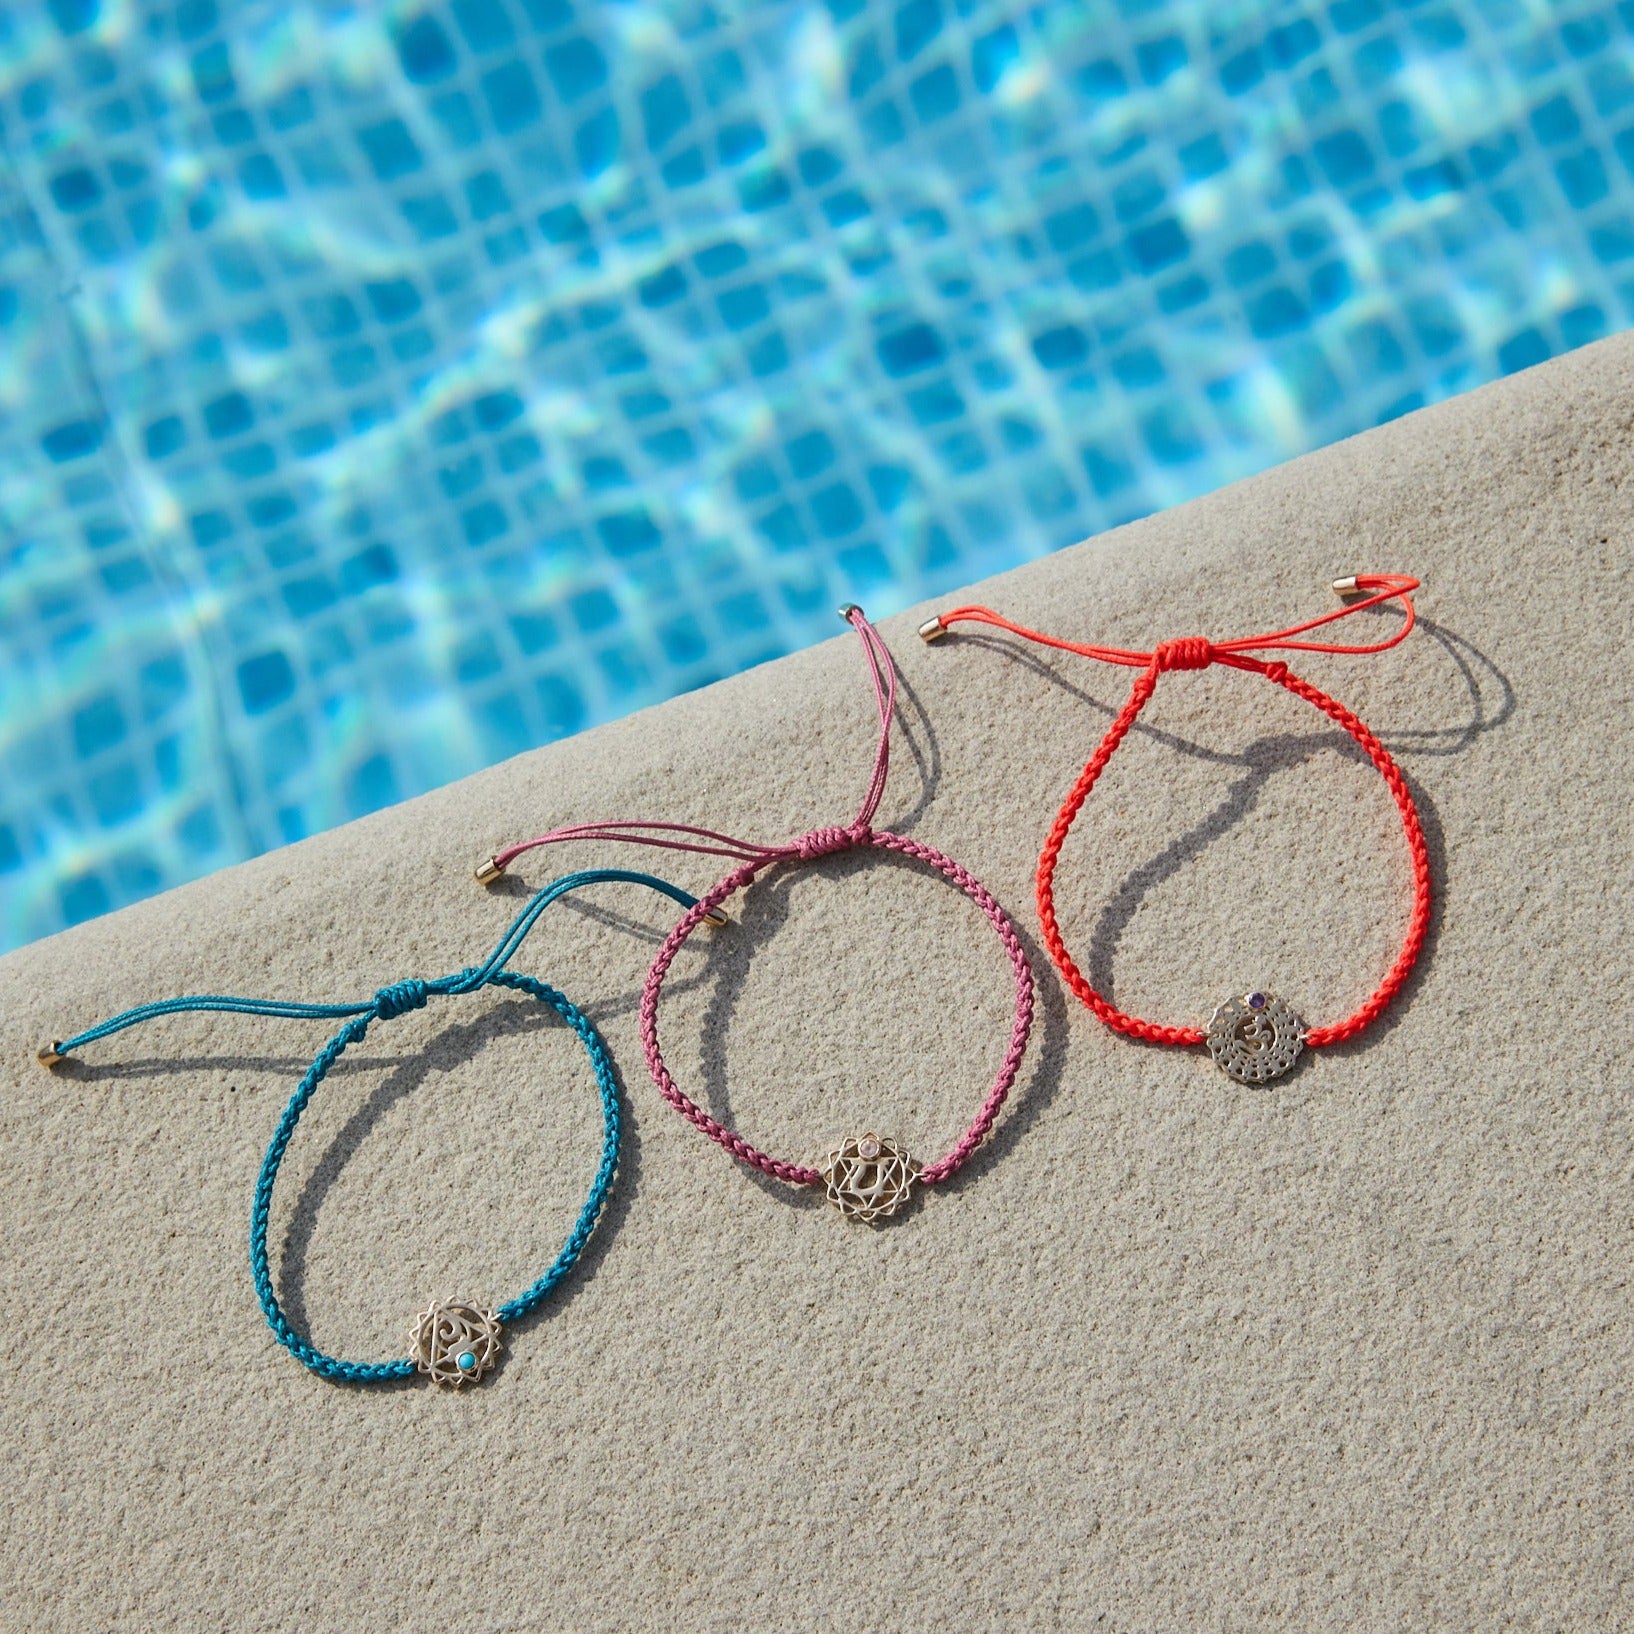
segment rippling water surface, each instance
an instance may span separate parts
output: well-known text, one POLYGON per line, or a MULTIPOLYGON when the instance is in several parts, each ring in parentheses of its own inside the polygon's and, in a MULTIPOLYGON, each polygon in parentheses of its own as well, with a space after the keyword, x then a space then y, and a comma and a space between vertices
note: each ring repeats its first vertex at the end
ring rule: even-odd
POLYGON ((1634 303, 1634 6, 1487 0, 1305 4, 690 4, 469 0, 356 5, 295 0, 29 0, 0 14, 0 942, 18 943, 835 632, 832 605, 853 596, 881 614, 1626 326, 1634 303))

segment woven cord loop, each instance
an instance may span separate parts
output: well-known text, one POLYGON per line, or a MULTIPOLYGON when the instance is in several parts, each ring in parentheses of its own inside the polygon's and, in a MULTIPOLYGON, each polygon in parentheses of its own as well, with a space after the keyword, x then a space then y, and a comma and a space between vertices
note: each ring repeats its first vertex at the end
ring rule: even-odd
POLYGON ((1016 624, 984 607, 964 607, 942 614, 932 623, 943 630, 959 621, 988 624, 1039 644, 1139 670, 1127 699, 1066 796, 1047 833, 1036 870, 1036 898, 1043 939, 1066 985, 1107 1027, 1148 1042, 1170 1045, 1202 1045, 1207 1038, 1203 1029, 1152 1022, 1120 1010, 1091 984, 1066 947, 1056 912, 1054 882, 1065 839, 1094 786, 1166 672, 1220 665, 1260 675, 1327 715, 1358 744, 1381 775, 1399 811, 1413 873, 1413 903, 1401 948, 1382 982, 1352 1016, 1307 1030, 1303 1041, 1312 1048, 1352 1038, 1376 1020, 1404 985, 1425 943, 1434 903, 1428 850, 1412 793, 1398 767, 1374 734, 1352 711, 1291 671, 1283 660, 1262 661, 1254 652, 1280 649, 1366 655, 1390 649, 1405 639, 1417 620, 1412 598, 1420 582, 1408 575, 1357 575, 1346 588, 1367 593, 1364 599, 1282 631, 1220 643, 1193 636, 1167 641, 1146 652, 1068 642, 1016 624), (1302 641, 1296 637, 1366 609, 1399 600, 1406 616, 1395 634, 1377 643, 1350 645, 1302 641))

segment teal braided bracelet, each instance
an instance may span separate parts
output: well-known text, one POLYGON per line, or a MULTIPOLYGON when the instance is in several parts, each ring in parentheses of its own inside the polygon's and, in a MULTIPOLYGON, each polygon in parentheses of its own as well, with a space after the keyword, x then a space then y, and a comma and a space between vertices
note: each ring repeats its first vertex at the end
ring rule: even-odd
POLYGON ((547 906, 572 890, 596 883, 623 882, 646 885, 690 910, 697 899, 651 874, 605 868, 562 876, 534 894, 485 963, 432 981, 404 980, 381 989, 369 1000, 356 1004, 320 1005, 209 995, 186 996, 136 1007, 39 1052, 41 1063, 53 1067, 77 1048, 156 1017, 184 1011, 220 1011, 303 1019, 350 1018, 315 1057, 283 1112, 264 1157, 254 1191, 250 1229, 250 1267, 259 1302, 275 1338, 310 1370, 341 1383, 375 1383, 408 1378, 422 1371, 436 1384, 459 1388, 482 1377, 498 1362, 503 1327, 527 1315, 545 1300, 578 1259, 600 1215, 617 1170, 621 1133, 617 1087, 608 1050, 588 1018, 559 991, 536 979, 505 967, 547 906), (346 1049, 362 1040, 371 1025, 424 1007, 429 997, 468 994, 490 984, 527 993, 555 1010, 578 1035, 590 1059, 601 1102, 603 1133, 601 1157, 586 1200, 563 1246, 548 1270, 517 1297, 493 1310, 468 1301, 438 1300, 416 1318, 409 1357, 380 1363, 351 1362, 324 1354, 293 1327, 275 1295, 268 1263, 267 1236, 273 1188, 289 1142, 313 1093, 346 1049))

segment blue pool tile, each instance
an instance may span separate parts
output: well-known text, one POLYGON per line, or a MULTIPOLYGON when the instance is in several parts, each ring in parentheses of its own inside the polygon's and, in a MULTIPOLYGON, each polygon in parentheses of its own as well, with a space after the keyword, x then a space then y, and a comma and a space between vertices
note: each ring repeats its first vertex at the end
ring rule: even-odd
POLYGON ((1004 24, 976 38, 971 45, 971 70, 973 82, 980 93, 987 94, 994 90, 1005 73, 1018 58, 1020 53, 1019 35, 1012 25, 1004 24))
POLYGON ((1169 217, 1138 229, 1128 237, 1127 246, 1131 260, 1140 271, 1148 274, 1157 272, 1186 258, 1190 249, 1189 240, 1178 220, 1169 217))
POLYGON ((484 53, 505 49, 515 43, 515 31, 504 6, 493 0, 450 0, 450 10, 466 43, 473 52, 484 53))
POLYGON ((1090 348, 1088 339, 1081 329, 1072 325, 1061 325, 1033 337, 1031 344, 1034 355, 1042 366, 1050 371, 1077 366, 1087 358, 1090 348))
POLYGON ((940 0, 906 0, 895 12, 893 23, 895 55, 899 62, 910 62, 940 35, 944 21, 940 0))
POLYGON ((53 427, 41 437, 41 446, 52 463, 63 463, 88 457, 102 447, 104 428, 101 422, 86 417, 63 422, 53 427))
POLYGON ((1249 48, 1220 63, 1218 69, 1221 85, 1228 95, 1235 97, 1241 96, 1261 83, 1265 74, 1264 63, 1258 48, 1249 48))
POLYGON ((543 114, 543 103, 533 76, 525 63, 512 62, 490 70, 481 77, 481 88, 495 131, 502 136, 510 136, 534 124, 543 114))
POLYGON ((1581 133, 1581 121, 1569 97, 1562 95, 1553 98, 1532 112, 1530 119, 1531 128, 1540 141, 1549 145, 1577 139, 1581 133))
POLYGON ((950 65, 942 64, 912 81, 908 88, 909 100, 920 124, 930 124, 948 117, 955 113, 960 106, 961 98, 957 77, 950 65))
POLYGON ((659 153, 684 130, 692 118, 691 103, 679 77, 670 72, 641 92, 640 102, 644 131, 649 152, 659 153))
POLYGON ((1604 336, 1610 331, 1606 313, 1598 304, 1586 303, 1561 314, 1560 321, 1562 338, 1565 346, 1571 348, 1587 344, 1604 336))
POLYGON ((237 681, 244 709, 252 716, 262 714, 288 700, 295 692, 295 674, 288 658, 283 651, 269 651, 246 659, 237 666, 237 681))
POLYGON ((238 88, 231 69, 228 45, 219 41, 202 48, 193 54, 190 65, 195 90, 201 102, 210 103, 223 101, 235 95, 238 88))
POLYGON ((456 71, 458 64, 453 44, 438 18, 433 14, 421 13, 398 22, 394 32, 395 44, 407 78, 413 84, 429 84, 447 78, 456 71))
POLYGON ((310 87, 298 84, 276 92, 266 106, 267 123, 273 131, 282 132, 296 129, 312 120, 315 114, 315 103, 310 87))
POLYGON ((255 126, 249 114, 243 108, 231 108, 218 111, 212 115, 211 126, 218 141, 225 146, 242 145, 255 139, 255 126))
POLYGON ((203 404, 202 414, 207 431, 212 438, 218 440, 233 437, 250 429, 254 423, 254 413, 247 397, 242 392, 230 392, 203 404))
POLYGON ((364 283, 363 291, 374 317, 382 324, 395 324, 413 316, 422 309, 422 297, 412 281, 407 278, 400 278, 364 283))
POLYGON ((1122 96, 1128 89, 1127 74, 1115 59, 1100 57, 1084 64, 1075 70, 1074 77, 1077 89, 1087 98, 1098 99, 1122 96))
POLYGON ((654 550, 662 543, 662 535, 644 507, 628 511, 615 513, 600 518, 596 524, 596 531, 612 556, 619 559, 626 558, 654 550))
POLYGON ((1041 224, 1046 240, 1057 253, 1065 255, 1095 241, 1101 229, 1099 217, 1090 203, 1079 201, 1044 218, 1041 224))
POLYGON ((265 441, 232 448, 221 455, 222 466, 242 481, 250 481, 270 474, 276 470, 278 462, 277 452, 271 444, 265 441))
POLYGON ((1599 154, 1592 149, 1588 149, 1557 161, 1555 172, 1568 203, 1575 209, 1585 209, 1606 197, 1611 189, 1604 163, 1599 154))
POLYGON ((847 483, 839 482, 822 489, 811 497, 810 504, 812 516, 818 530, 824 537, 832 539, 843 537, 861 527, 865 519, 865 512, 853 489, 847 483))
POLYGON ((1320 138, 1312 147, 1315 157, 1329 183, 1336 188, 1343 189, 1370 178, 1375 171, 1375 160, 1364 138, 1355 129, 1344 129, 1320 138))
POLYGON ((92 169, 83 165, 76 165, 58 172, 50 181, 51 196, 58 209, 68 213, 79 212, 91 208, 100 201, 103 195, 102 183, 92 169))
POLYGON ((239 167, 239 181, 247 197, 256 200, 278 199, 287 196, 288 189, 282 173, 273 157, 265 153, 256 153, 246 157, 239 167))
POLYGON ((1595 225, 1588 233, 1589 244, 1597 260, 1604 265, 1617 265, 1634 255, 1634 219, 1629 216, 1619 216, 1595 225))
POLYGON ((1501 371, 1508 374, 1546 360, 1551 354, 1551 347, 1546 337, 1536 327, 1529 327, 1507 338, 1498 348, 1498 364, 1501 371))
POLYGON ((424 164, 423 156, 404 122, 399 118, 393 117, 357 130, 357 139, 378 180, 389 183, 420 170, 424 164))
POLYGON ((1140 43, 1136 49, 1136 62, 1142 81, 1149 86, 1157 86, 1188 65, 1189 56, 1183 36, 1177 34, 1171 34, 1140 43))
POLYGON ((1328 16, 1336 30, 1343 34, 1356 32, 1382 20, 1384 13, 1384 0, 1336 0, 1328 9, 1328 16))
POLYGON ((881 335, 876 342, 876 350, 882 367, 892 378, 901 378, 941 363, 945 357, 946 349, 942 339, 930 325, 921 322, 910 324, 881 335))
POLYGON ((453 91, 431 99, 430 111, 455 149, 463 149, 477 146, 483 138, 482 126, 468 97, 461 91, 453 91))
POLYGON ((59 888, 60 920, 65 925, 77 924, 107 912, 113 904, 115 899, 104 881, 96 876, 83 874, 65 881, 59 888))
POLYGON ((93 773, 87 783, 87 790, 95 820, 102 828, 112 828, 139 815, 144 802, 144 791, 140 775, 134 763, 127 762, 93 773))
POLYGON ((608 74, 606 60, 596 43, 588 37, 578 36, 550 46, 544 54, 545 66, 557 94, 565 104, 572 104, 606 85, 608 74))
POLYGON ((568 611, 580 633, 593 634, 613 629, 619 623, 619 608, 617 600, 605 586, 597 586, 571 597, 568 603, 568 611))
POLYGON ((73 717, 73 740, 75 752, 81 759, 89 759, 125 740, 128 728, 124 713, 117 698, 111 694, 106 694, 78 708, 73 717))

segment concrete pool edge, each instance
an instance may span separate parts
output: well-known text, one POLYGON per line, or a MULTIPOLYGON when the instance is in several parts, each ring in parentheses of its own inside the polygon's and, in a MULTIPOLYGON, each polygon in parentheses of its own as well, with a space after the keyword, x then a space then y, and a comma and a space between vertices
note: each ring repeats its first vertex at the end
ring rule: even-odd
MULTIPOLYGON (((766 1193, 662 1106, 646 1081, 629 1002, 663 915, 617 903, 535 939, 528 960, 597 1015, 617 1058, 641 1147, 592 1267, 470 1404, 434 1420, 421 1393, 338 1397, 270 1345, 241 1268, 253 1165, 312 1036, 279 1023, 197 1018, 108 1042, 82 1072, 46 1076, 33 1048, 128 1003, 192 989, 334 998, 480 958, 517 904, 475 887, 469 870, 501 843, 571 819, 652 814, 773 841, 850 816, 867 775, 869 703, 848 635, 0 957, 0 1087, 8 1288, 61 1342, 57 1381, 24 1369, 10 1388, 19 1458, 1 1604, 89 1625, 100 1611, 182 1627, 340 1616, 419 1627, 427 1571, 481 1582, 502 1623, 709 1628, 778 1603, 792 1628, 865 1614, 880 1576, 945 1626, 1187 1626, 1234 1617, 1328 1628, 1425 1614, 1444 1626, 1524 1613, 1587 1627, 1626 1610, 1628 1373, 1626 1188, 1633 1146, 1619 1054, 1628 1001, 1627 653, 1634 337, 1618 336, 952 595, 1085 640, 1244 634, 1331 607, 1328 579, 1365 568, 1420 573, 1427 631, 1392 655, 1299 664, 1382 732, 1424 800, 1443 897, 1425 970, 1373 1039, 1328 1053, 1272 1096, 1231 1096, 1192 1058, 1111 1040, 1039 964, 1047 1011, 1017 1099, 969 1181, 873 1238, 766 1193), (906 1500, 867 1506, 869 1571, 854 1571, 857 1491, 906 1500), (455 1522, 504 1503, 508 1544, 455 1522), (164 1353, 207 1341, 212 1365, 183 1377, 164 1353), (857 1316, 835 1289, 889 1289, 857 1316), (435 1494, 402 1514, 384 1496, 418 1486, 435 1494)), ((1399 836, 1343 757, 1277 748, 1305 723, 1226 682, 1171 677, 1154 730, 1095 812, 1094 847, 1122 859, 1094 895, 1096 856, 1079 852, 1078 932, 1153 1011, 1183 1013, 1196 970, 1223 981, 1191 926, 1233 927, 1261 957, 1359 982, 1395 928, 1399 836), (1259 904, 1288 887, 1298 907, 1267 922, 1259 904), (1253 785, 1216 808, 1207 776, 1253 785)), ((717 1088, 710 1057, 730 1059, 731 1112, 787 1146, 813 1123, 794 1089, 822 1026, 761 1011, 815 965, 830 983, 845 1080, 897 1086, 904 1116, 941 1129, 971 1097, 953 1066, 994 1046, 993 951, 911 883, 838 871, 832 918, 824 883, 755 947, 760 966, 684 1033, 673 1067, 717 1088), (877 922, 923 943, 937 982, 897 1004, 882 982, 877 922), (872 991, 891 1025, 877 1041, 852 995, 872 991)), ((1037 840, 1127 678, 1076 660, 1021 663, 973 643, 916 641, 925 605, 884 622, 911 696, 881 818, 967 863, 1029 930, 1037 840)), ((541 1097, 510 1044, 486 1067, 481 1119, 440 1113, 429 1090, 379 1114, 293 1225, 315 1318, 358 1347, 390 1332, 415 1280, 466 1269, 420 1229, 445 1207, 438 1165, 403 1166, 423 1142, 494 1203, 530 1207, 524 1175, 483 1155, 533 1121, 570 1143, 584 1108, 541 1097), (356 1214, 333 1243, 316 1209, 356 1214)), ((696 890, 717 876, 710 862, 604 846, 530 857, 528 881, 593 861, 652 868, 696 890)), ((487 1223, 479 1262, 519 1274, 531 1247, 487 1223)), ((440 1080, 464 1066, 439 1032, 426 1048, 440 1080)))

